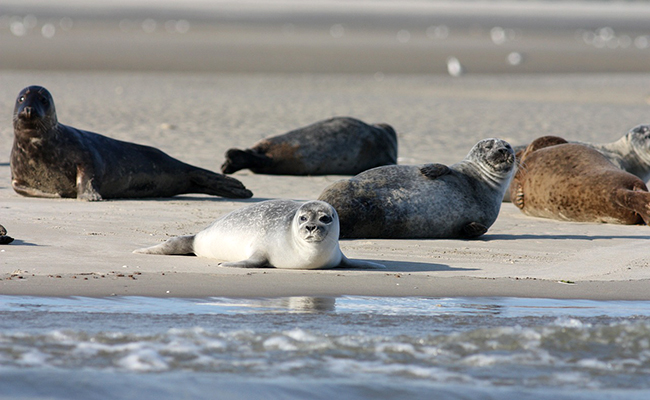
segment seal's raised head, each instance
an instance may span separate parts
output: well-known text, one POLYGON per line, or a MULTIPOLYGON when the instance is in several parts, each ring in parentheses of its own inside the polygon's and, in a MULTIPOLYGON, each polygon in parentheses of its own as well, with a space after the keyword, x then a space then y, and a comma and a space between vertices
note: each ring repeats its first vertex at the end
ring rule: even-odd
POLYGON ((650 154, 650 125, 638 125, 630 130, 624 137, 624 140, 627 140, 637 152, 637 154, 650 154))
POLYGON ((25 131, 37 130, 41 132, 45 132, 57 125, 57 120, 54 102, 51 95, 47 89, 39 86, 30 86, 23 89, 17 97, 13 115, 13 122, 16 135, 25 131))
POLYGON ((338 240, 339 232, 339 225, 338 216, 334 208, 326 202, 320 201, 309 201, 302 205, 297 211, 294 218, 295 224, 297 224, 300 238, 306 242, 311 243, 316 243, 321 242, 327 239, 338 240))
POLYGON ((500 139, 490 138, 479 141, 469 152, 467 159, 476 163, 482 167, 486 172, 493 172, 490 175, 496 174, 506 178, 512 172, 515 161, 515 154, 510 144, 500 139))

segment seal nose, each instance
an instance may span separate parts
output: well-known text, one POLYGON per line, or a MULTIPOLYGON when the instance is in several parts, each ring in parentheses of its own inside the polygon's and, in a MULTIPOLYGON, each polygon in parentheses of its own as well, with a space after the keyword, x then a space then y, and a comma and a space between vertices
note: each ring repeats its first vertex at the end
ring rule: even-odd
POLYGON ((31 119, 33 111, 33 108, 29 106, 25 107, 24 107, 21 113, 21 115, 27 119, 31 119))
POLYGON ((305 227, 309 233, 312 233, 318 228, 314 225, 306 225, 305 227))

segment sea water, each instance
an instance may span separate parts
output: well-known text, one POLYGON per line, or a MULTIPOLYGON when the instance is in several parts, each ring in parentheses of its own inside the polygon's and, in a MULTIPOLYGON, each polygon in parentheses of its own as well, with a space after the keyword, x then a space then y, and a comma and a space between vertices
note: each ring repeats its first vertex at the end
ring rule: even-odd
POLYGON ((568 398, 587 399, 650 399, 650 302, 615 302, 508 298, 476 298, 296 297, 269 299, 230 299, 226 298, 174 299, 135 297, 88 298, 77 297, 61 298, 0 296, 0 399, 365 399, 481 399, 485 398, 548 399, 568 398))

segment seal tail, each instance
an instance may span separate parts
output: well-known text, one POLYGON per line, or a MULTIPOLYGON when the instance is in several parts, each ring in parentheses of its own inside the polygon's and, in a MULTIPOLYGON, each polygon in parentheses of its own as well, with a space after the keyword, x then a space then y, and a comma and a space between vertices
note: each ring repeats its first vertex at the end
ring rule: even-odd
POLYGON ((185 255, 194 254, 193 245, 195 235, 188 235, 186 236, 180 236, 172 238, 160 244, 150 247, 134 250, 133 253, 140 254, 178 255, 185 255))
POLYGON ((261 168, 270 166, 272 162, 271 158, 270 158, 265 155, 258 153, 251 149, 241 150, 233 148, 228 150, 225 155, 226 160, 221 167, 222 172, 225 174, 231 174, 239 170, 248 168, 249 169, 261 168))
POLYGON ((254 194, 244 186, 239 180, 223 175, 206 170, 201 169, 197 169, 190 172, 189 178, 193 185, 193 191, 213 195, 229 198, 249 198, 254 194))

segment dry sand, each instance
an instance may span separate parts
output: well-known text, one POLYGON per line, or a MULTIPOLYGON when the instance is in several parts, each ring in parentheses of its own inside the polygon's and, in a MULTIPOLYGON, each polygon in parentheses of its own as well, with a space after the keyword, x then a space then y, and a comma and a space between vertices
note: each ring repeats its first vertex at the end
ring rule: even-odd
POLYGON ((313 75, 74 72, 69 73, 1 71, 0 84, 0 222, 17 241, 0 249, 0 294, 44 295, 253 296, 323 295, 510 296, 609 299, 650 299, 650 227, 559 222, 526 217, 511 204, 503 204, 500 216, 486 235, 478 240, 344 240, 340 242, 346 256, 385 263, 386 271, 329 270, 325 271, 287 271, 271 269, 232 269, 217 267, 217 261, 194 257, 137 255, 130 251, 178 235, 195 233, 222 214, 250 202, 274 198, 312 199, 339 176, 311 177, 265 176, 242 171, 234 175, 254 192, 253 200, 235 201, 199 195, 153 200, 121 200, 90 203, 69 199, 22 198, 11 189, 9 157, 13 135, 11 112, 17 91, 30 84, 41 84, 52 91, 60 122, 121 139, 155 146, 182 160, 217 171, 227 148, 250 145, 256 140, 335 115, 350 115, 369 122, 389 122, 399 132, 401 164, 440 162, 448 164, 461 160, 477 140, 498 136, 516 145, 548 133, 582 141, 605 142, 615 140, 636 124, 648 122, 650 75, 560 75, 468 76, 458 79, 445 76, 421 75, 313 75))

